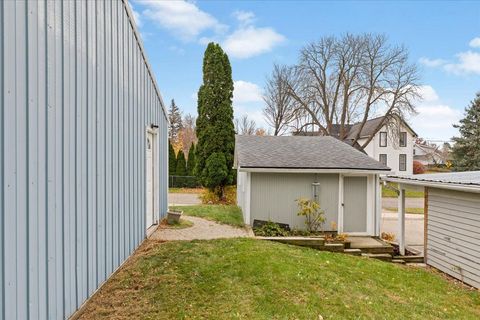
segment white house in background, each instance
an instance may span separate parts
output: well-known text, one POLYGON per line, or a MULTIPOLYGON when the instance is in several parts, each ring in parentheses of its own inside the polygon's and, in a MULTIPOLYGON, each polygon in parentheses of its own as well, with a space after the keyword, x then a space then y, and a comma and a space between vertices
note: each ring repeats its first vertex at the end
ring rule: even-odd
MULTIPOLYGON (((372 158, 391 168, 393 174, 400 175, 413 173, 413 153, 414 143, 417 135, 413 129, 403 120, 398 119, 400 123, 399 129, 391 129, 395 126, 389 126, 385 116, 371 119, 366 121, 361 132, 360 137, 353 147, 358 149, 362 146, 373 136, 363 151, 372 158)), ((356 123, 347 127, 348 132, 344 142, 351 145, 361 127, 361 123, 356 123)), ((319 131, 313 132, 296 132, 292 134, 300 136, 304 135, 307 136, 324 135, 319 131)), ((332 136, 339 138, 340 125, 334 125, 333 128, 332 136)))
MULTIPOLYGON (((399 120, 400 123, 398 131, 389 127, 386 117, 379 117, 373 119, 367 120, 361 132, 360 138, 357 142, 361 147, 373 134, 373 137, 363 150, 371 157, 391 168, 393 174, 413 174, 413 153, 414 143, 417 135, 413 129, 403 120, 399 120)), ((361 125, 360 123, 355 123, 350 129, 346 140, 351 141, 356 137, 361 125)))
POLYGON ((429 165, 446 164, 446 158, 442 152, 438 148, 438 146, 415 142, 413 152, 413 160, 418 161, 424 165, 429 165))

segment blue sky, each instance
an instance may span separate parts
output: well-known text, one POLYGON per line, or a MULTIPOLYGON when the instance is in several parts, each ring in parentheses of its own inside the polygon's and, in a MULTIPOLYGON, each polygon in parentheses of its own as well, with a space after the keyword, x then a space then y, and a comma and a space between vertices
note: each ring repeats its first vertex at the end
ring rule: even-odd
POLYGON ((292 64, 296 62, 299 50, 309 42, 317 40, 323 36, 365 32, 386 34, 392 44, 403 44, 409 49, 411 61, 419 64, 424 100, 417 105, 419 114, 409 120, 419 135, 432 140, 447 140, 457 132, 451 126, 462 117, 463 111, 480 88, 480 2, 440 1, 373 1, 369 2, 325 1, 200 1, 191 2, 130 0, 137 22, 149 58, 166 105, 173 97, 184 113, 196 114, 196 94, 202 79, 202 59, 207 42, 212 41, 219 42, 230 57, 235 84, 234 107, 236 116, 247 114, 260 126, 266 127, 262 114, 263 104, 261 94, 266 76, 270 73, 273 63, 292 64))

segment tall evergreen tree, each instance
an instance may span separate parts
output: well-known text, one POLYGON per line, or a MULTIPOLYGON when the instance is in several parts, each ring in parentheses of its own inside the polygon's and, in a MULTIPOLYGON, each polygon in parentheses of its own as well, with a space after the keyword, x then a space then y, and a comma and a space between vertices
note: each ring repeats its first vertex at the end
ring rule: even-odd
POLYGON ((169 138, 172 142, 176 142, 178 138, 178 135, 180 131, 183 127, 182 117, 181 112, 179 108, 175 103, 174 99, 171 99, 171 104, 169 108, 169 116, 168 114, 169 120, 169 138))
POLYGON ((466 109, 466 114, 464 119, 460 120, 460 124, 453 126, 459 129, 460 137, 454 137, 453 140, 455 143, 452 149, 454 171, 463 171, 480 170, 480 92, 478 92, 475 98, 466 109))
POLYGON ((172 145, 169 140, 169 175, 171 176, 176 175, 176 157, 174 149, 172 145))
POLYGON ((177 155, 176 168, 176 175, 179 176, 185 176, 187 175, 186 166, 186 161, 185 156, 183 150, 180 150, 177 155))
POLYGON ((232 105, 233 89, 232 71, 228 57, 218 44, 210 43, 205 52, 203 63, 203 84, 199 87, 198 98, 198 116, 196 126, 198 141, 196 148, 196 162, 195 173, 201 183, 210 189, 218 191, 218 195, 224 199, 224 187, 233 182, 234 173, 232 169, 235 139, 235 132, 233 120, 233 109, 232 105))
POLYGON ((194 175, 194 170, 196 161, 195 160, 195 145, 196 144, 192 143, 188 153, 187 164, 187 172, 190 176, 194 175))

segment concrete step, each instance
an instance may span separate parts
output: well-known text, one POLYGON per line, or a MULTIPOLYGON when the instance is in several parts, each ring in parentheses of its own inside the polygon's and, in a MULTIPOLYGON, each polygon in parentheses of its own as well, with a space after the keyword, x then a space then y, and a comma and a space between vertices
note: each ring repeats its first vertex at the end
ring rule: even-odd
POLYGON ((362 252, 360 249, 350 249, 346 248, 348 249, 344 249, 343 253, 356 256, 361 256, 362 252))
POLYGON ((424 257, 422 256, 404 256, 398 255, 400 256, 396 256, 392 257, 395 259, 399 259, 403 260, 407 263, 423 263, 424 261, 424 257))
POLYGON ((391 262, 392 260, 392 255, 385 253, 369 253, 365 254, 365 253, 361 255, 370 258, 377 259, 383 261, 391 262))

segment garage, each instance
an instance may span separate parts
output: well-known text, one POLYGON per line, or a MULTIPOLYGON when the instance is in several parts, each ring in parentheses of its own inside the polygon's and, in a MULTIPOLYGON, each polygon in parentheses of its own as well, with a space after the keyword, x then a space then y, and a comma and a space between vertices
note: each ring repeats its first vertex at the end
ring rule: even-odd
MULTIPOLYGON (((480 171, 472 171, 470 172, 446 173, 404 176, 389 176, 383 180, 399 183, 399 201, 400 205, 405 194, 405 190, 412 189, 423 189, 425 193, 425 220, 424 257, 427 264, 460 280, 476 288, 480 288, 480 227, 480 171)), ((404 213, 400 220, 399 229, 402 230, 402 221, 404 226, 404 213)), ((401 235, 399 240, 400 245, 404 239, 404 227, 403 230, 403 240, 401 235)), ((398 210, 401 216, 403 210, 398 210)))

